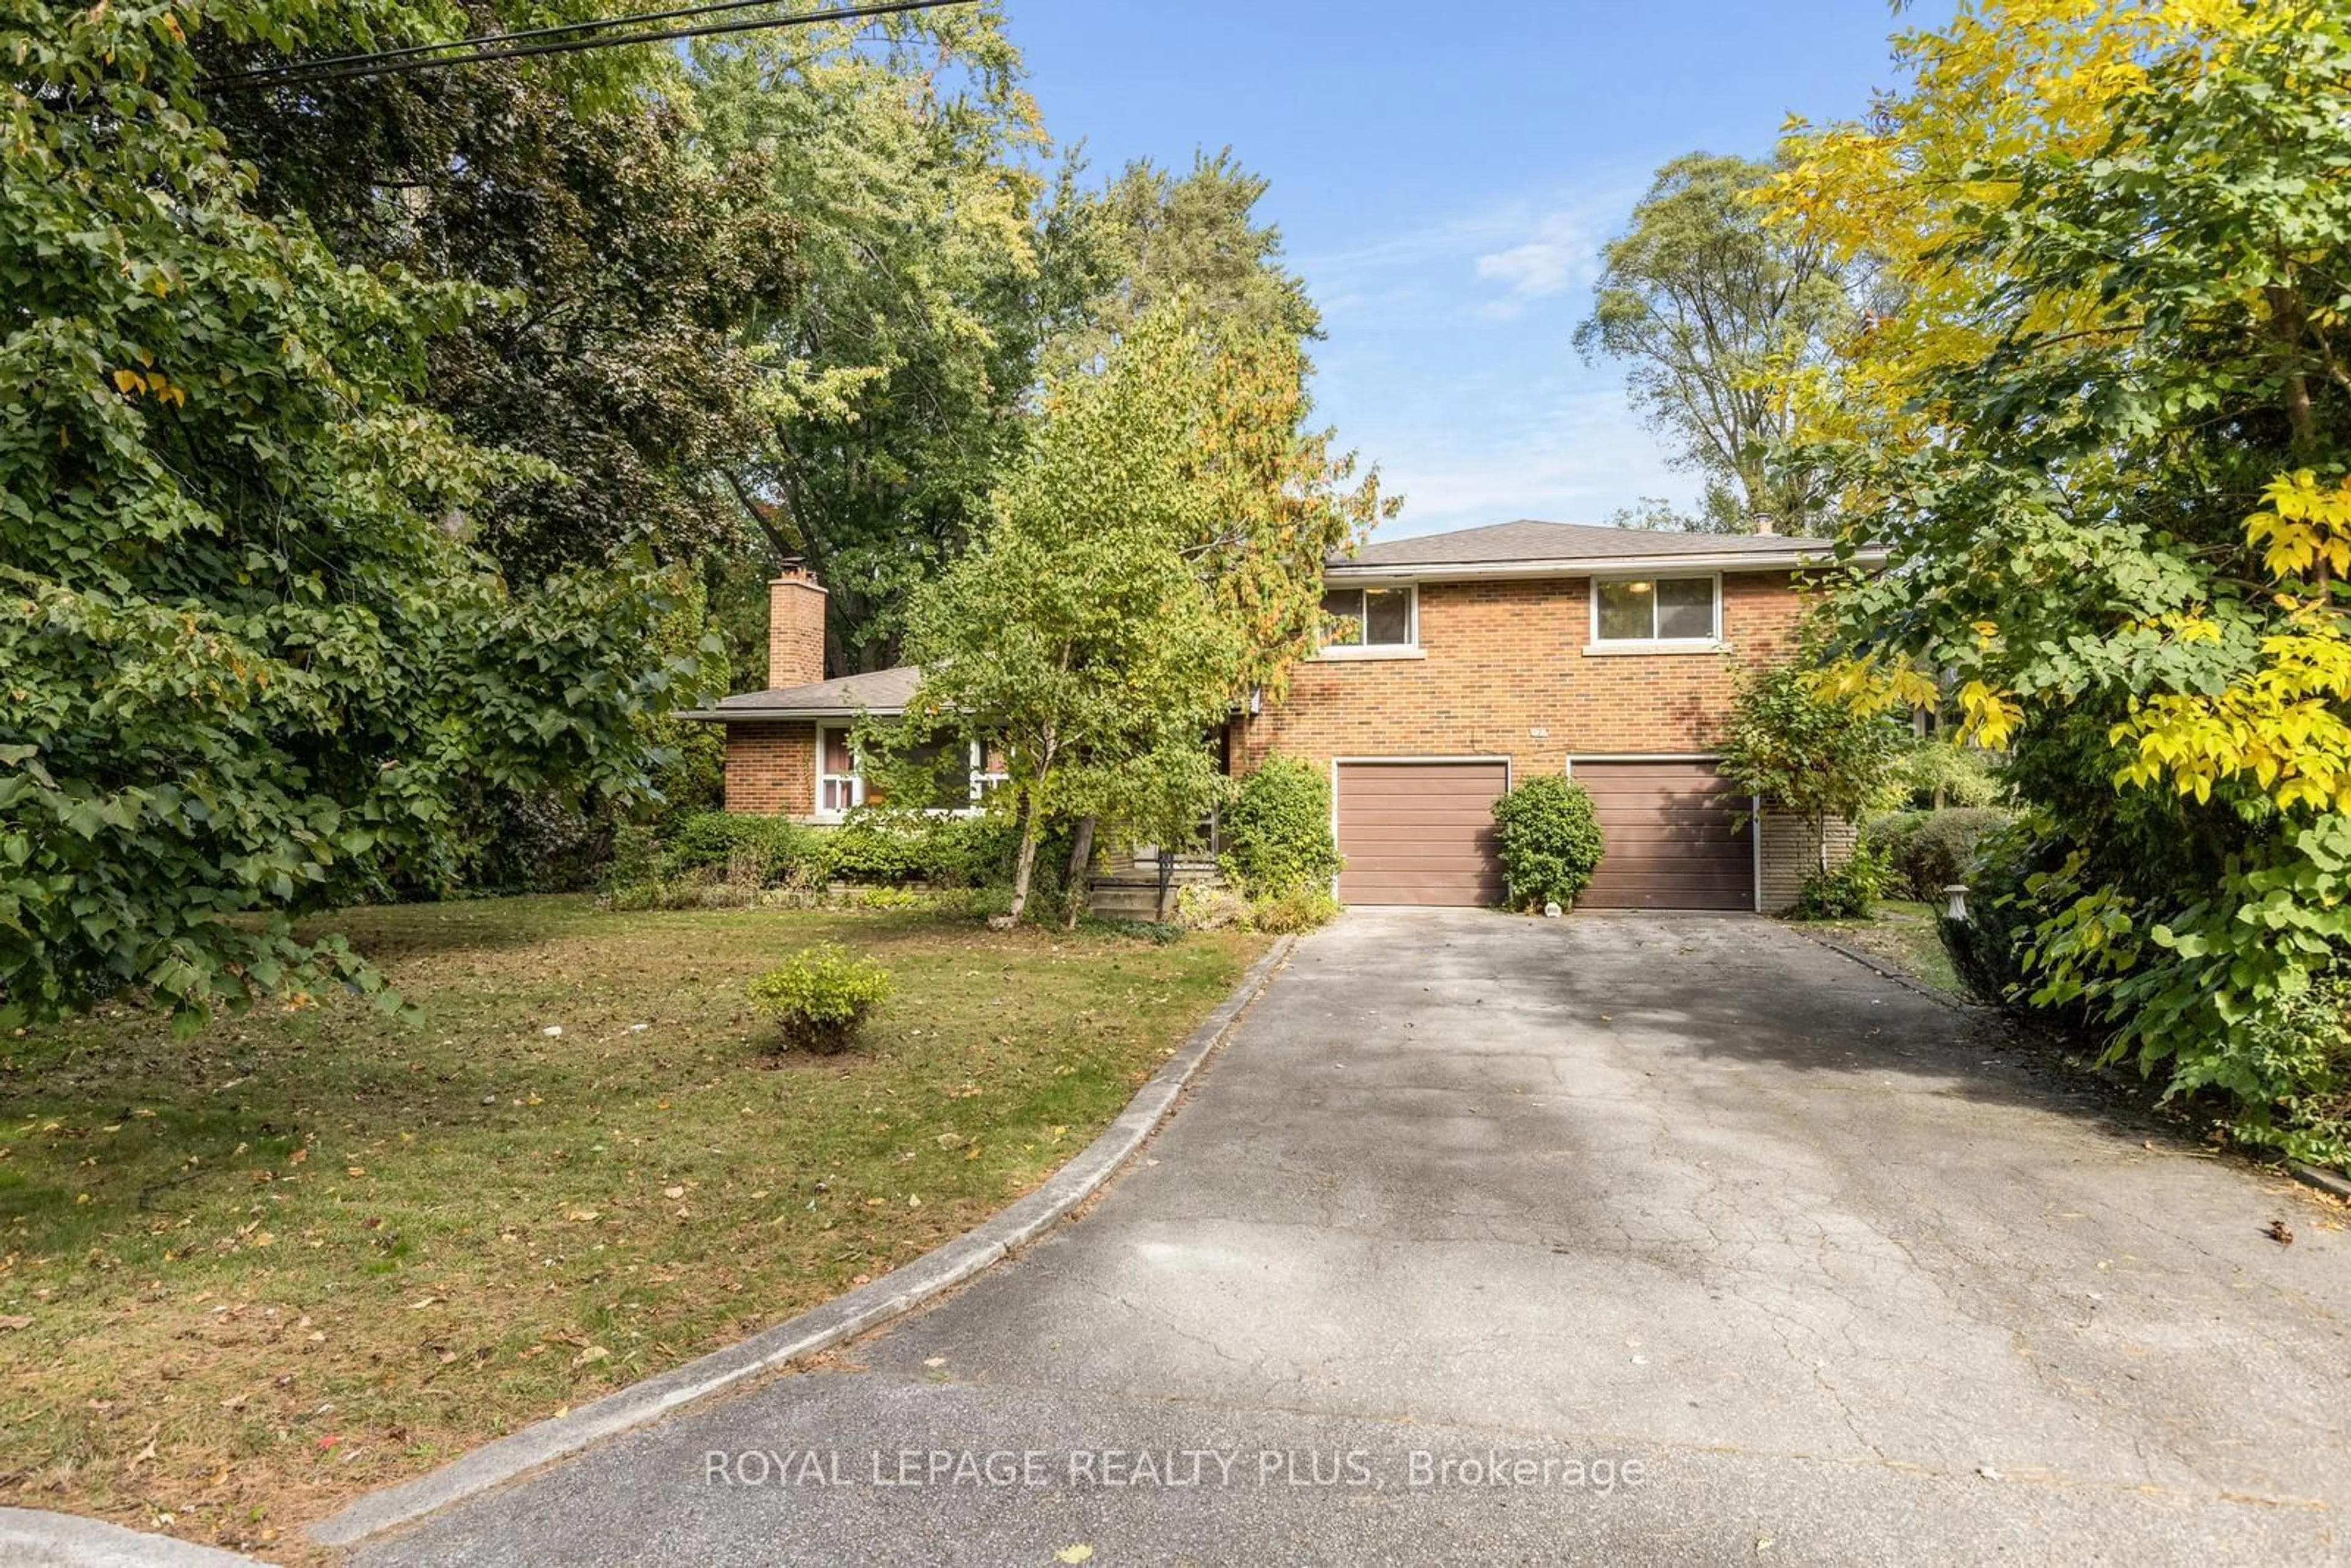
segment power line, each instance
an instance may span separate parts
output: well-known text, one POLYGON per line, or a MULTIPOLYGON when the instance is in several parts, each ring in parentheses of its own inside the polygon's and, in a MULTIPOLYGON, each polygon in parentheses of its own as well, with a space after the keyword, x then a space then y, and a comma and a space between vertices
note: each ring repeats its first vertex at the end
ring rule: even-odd
POLYGON ((883 0, 821 10, 659 30, 593 37, 598 30, 721 14, 775 5, 778 0, 717 0, 662 12, 629 15, 283 65, 204 78, 194 84, 201 91, 296 87, 600 48, 831 22, 861 20, 970 4, 975 0, 883 0))

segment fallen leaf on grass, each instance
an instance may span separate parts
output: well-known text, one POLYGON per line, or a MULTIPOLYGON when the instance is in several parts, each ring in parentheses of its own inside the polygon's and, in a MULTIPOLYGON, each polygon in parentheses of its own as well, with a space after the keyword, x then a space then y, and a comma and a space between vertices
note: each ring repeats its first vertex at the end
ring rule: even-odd
POLYGON ((575 1368, 608 1360, 611 1353, 606 1348, 591 1344, 580 1352, 573 1359, 571 1364, 575 1368))
POLYGON ((591 1222, 599 1218, 599 1211, 591 1209, 575 1209, 568 1212, 566 1218, 573 1222, 583 1223, 591 1222))
POLYGON ((30 1315, 8 1314, 0 1316, 0 1331, 16 1331, 30 1327, 35 1320, 30 1315))
POLYGON ((678 1184, 664 1188, 664 1197, 674 1200, 681 1198, 684 1196, 685 1188, 678 1184))
POLYGON ((438 1295, 429 1295, 411 1303, 409 1309, 413 1311, 427 1309, 444 1301, 444 1297, 438 1295))

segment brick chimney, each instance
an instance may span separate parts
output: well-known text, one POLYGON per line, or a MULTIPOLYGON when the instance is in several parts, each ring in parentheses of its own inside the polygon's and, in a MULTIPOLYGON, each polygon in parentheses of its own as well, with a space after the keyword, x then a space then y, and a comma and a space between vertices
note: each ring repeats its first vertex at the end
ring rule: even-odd
POLYGON ((781 575, 770 581, 770 607, 768 689, 782 689, 814 684, 825 678, 826 619, 827 593, 803 561, 791 559, 783 563, 781 575))

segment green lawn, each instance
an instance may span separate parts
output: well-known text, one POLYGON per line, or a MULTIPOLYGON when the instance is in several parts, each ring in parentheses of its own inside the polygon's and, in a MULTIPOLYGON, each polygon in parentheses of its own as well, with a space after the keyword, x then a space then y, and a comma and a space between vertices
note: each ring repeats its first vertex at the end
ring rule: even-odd
POLYGON ((225 1021, 182 1043, 157 1017, 127 1009, 0 1041, 0 1503, 68 1509, 209 1542, 267 1544, 363 1490, 420 1472, 465 1448, 775 1322, 909 1260, 1027 1192, 1096 1133, 1234 982, 1264 939, 1218 933, 1164 946, 1102 933, 991 932, 976 920, 929 913, 756 911, 608 915, 559 897, 360 910, 335 921, 422 1012, 407 1024, 347 998, 225 1021), (796 947, 836 940, 891 968, 898 991, 851 1057, 771 1059, 745 981, 796 947))
POLYGON ((1865 952, 1926 985, 1955 997, 1964 993, 1944 948, 1936 925, 1937 908, 1927 904, 1904 900, 1885 900, 1878 904, 1874 917, 1866 921, 1834 921, 1810 923, 1805 926, 1865 952))

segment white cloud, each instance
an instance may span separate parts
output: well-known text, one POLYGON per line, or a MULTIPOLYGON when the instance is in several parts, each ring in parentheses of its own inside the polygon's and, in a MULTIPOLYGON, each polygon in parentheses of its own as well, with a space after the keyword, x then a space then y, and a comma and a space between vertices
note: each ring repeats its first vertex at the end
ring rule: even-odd
POLYGON ((1337 425, 1342 444, 1380 465, 1386 486, 1406 497, 1405 513, 1382 533, 1396 537, 1527 517, 1595 522, 1646 495, 1693 500, 1696 481, 1668 466, 1660 443, 1627 406, 1619 366, 1583 364, 1571 340, 1604 240, 1623 225, 1640 186, 1596 177, 1575 187, 1489 202, 1341 251, 1300 256, 1295 262, 1322 306, 1329 338, 1316 348, 1318 416, 1337 425))

